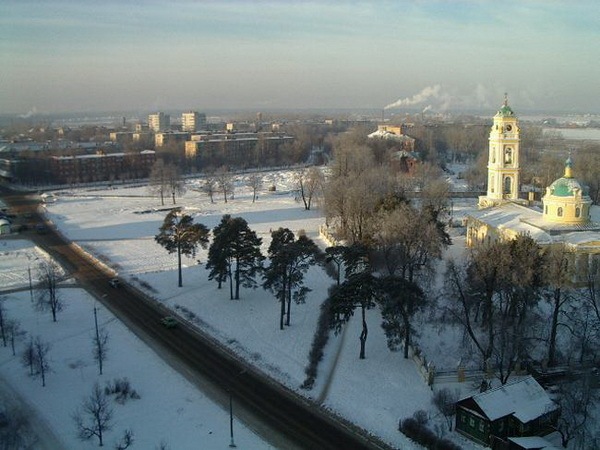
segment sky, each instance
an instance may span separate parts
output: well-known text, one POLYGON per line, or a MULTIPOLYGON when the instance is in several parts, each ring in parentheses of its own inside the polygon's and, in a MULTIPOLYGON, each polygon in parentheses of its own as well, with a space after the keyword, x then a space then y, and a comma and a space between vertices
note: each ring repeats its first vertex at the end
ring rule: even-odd
POLYGON ((575 112, 600 112, 600 3, 596 0, 508 0, 501 2, 479 0, 313 1, 178 1, 2 0, 0 6, 0 114, 22 114, 85 111, 145 111, 187 109, 209 112, 215 109, 243 109, 261 111, 280 109, 393 109, 420 108, 436 111, 497 108, 507 91, 512 105, 520 111, 575 112))

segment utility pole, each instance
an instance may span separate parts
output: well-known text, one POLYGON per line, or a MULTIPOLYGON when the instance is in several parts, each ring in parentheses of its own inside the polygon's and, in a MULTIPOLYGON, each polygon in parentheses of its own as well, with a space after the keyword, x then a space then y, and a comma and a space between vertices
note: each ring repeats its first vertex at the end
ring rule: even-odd
POLYGON ((33 303, 33 293, 32 286, 31 269, 29 265, 28 266, 28 270, 29 286, 31 303, 33 303))
POLYGON ((229 390, 229 403, 230 423, 230 442, 229 446, 230 448, 234 448, 237 446, 236 445, 234 441, 233 426, 233 418, 232 397, 232 392, 233 391, 229 390))
MULTIPOLYGON (((94 313, 95 328, 96 338, 96 343, 94 343, 98 346, 101 345, 100 342, 99 330, 98 326, 97 313, 97 309, 95 304, 93 309, 94 313)), ((102 364, 102 356, 98 357, 99 367, 100 374, 102 374, 103 370, 102 364)))

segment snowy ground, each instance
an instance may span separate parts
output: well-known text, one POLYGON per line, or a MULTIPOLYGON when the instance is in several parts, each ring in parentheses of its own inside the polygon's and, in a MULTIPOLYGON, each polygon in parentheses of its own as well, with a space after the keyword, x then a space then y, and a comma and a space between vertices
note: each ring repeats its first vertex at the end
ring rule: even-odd
MULTIPOLYGON (((54 430, 55 438, 64 449, 97 449, 97 440, 83 442, 77 439, 72 414, 91 392, 95 382, 103 386, 116 379, 127 378, 141 398, 128 400, 124 405, 113 403, 114 415, 114 428, 105 436, 105 445, 112 448, 127 427, 133 430, 135 441, 134 448, 153 449, 166 442, 170 449, 192 449, 201 441, 208 448, 222 448, 230 442, 228 412, 213 402, 169 366, 123 325, 84 291, 77 288, 61 289, 61 295, 66 305, 57 323, 53 323, 50 314, 33 311, 28 290, 6 296, 5 308, 8 317, 19 317, 21 328, 34 338, 38 336, 51 345, 49 356, 51 372, 47 376, 47 386, 42 388, 41 380, 28 377, 27 369, 21 365, 19 356, 13 357, 9 347, 0 351, 0 376, 6 389, 12 389, 27 401, 29 408, 37 411, 49 429, 54 430), (98 308, 98 324, 109 333, 108 352, 103 375, 99 375, 98 366, 92 356, 92 337, 95 331, 93 312, 94 305, 98 308)), ((235 423, 236 439, 246 448, 271 448, 242 424, 235 423)), ((48 434, 39 438, 43 442, 49 439, 48 434)))
MULTIPOLYGON (((181 312, 183 308, 195 314, 193 321, 286 385, 314 398, 319 398, 339 348, 340 354, 324 405, 401 449, 419 448, 397 431, 398 419, 408 417, 420 409, 437 414, 430 402, 432 393, 412 361, 388 350, 377 310, 368 311, 369 332, 366 360, 358 360, 360 321, 353 320, 342 335, 330 339, 315 388, 308 392, 298 389, 305 377, 304 371, 321 304, 332 281, 320 268, 312 268, 307 277, 307 285, 313 289, 304 305, 292 305, 291 327, 283 331, 278 330, 278 307, 273 295, 261 289, 243 290, 241 301, 229 301, 227 290, 216 290, 216 283, 209 282, 204 267, 206 252, 185 261, 182 288, 177 288, 176 259, 152 240, 170 205, 163 206, 143 188, 57 192, 57 201, 47 205, 47 214, 64 234, 116 269, 122 278, 147 290, 150 295, 181 312)), ((30 334, 40 334, 53 345, 52 356, 56 373, 49 374, 49 387, 42 389, 39 382, 25 377, 26 372, 7 349, 0 351, 0 374, 36 407, 54 430, 64 430, 64 446, 69 449, 87 448, 74 438, 74 427, 69 416, 98 378, 102 381, 127 376, 143 398, 115 408, 117 425, 107 441, 113 442, 125 427, 132 427, 138 441, 134 448, 155 448, 163 438, 174 449, 193 448, 190 442, 207 441, 207 448, 223 447, 228 431, 227 413, 216 406, 208 406, 208 400, 158 359, 104 309, 101 313, 111 335, 111 346, 106 375, 99 378, 91 356, 92 299, 77 289, 63 289, 69 307, 59 316, 60 324, 51 324, 48 317, 32 313, 28 292, 5 295, 8 314, 19 318, 30 334)), ((213 228, 225 213, 242 216, 263 239, 264 252, 268 246, 270 230, 283 226, 296 232, 302 229, 321 246, 327 246, 318 236, 317 228, 324 221, 318 211, 305 211, 292 192, 289 172, 269 173, 264 186, 276 185, 276 193, 262 191, 254 204, 243 179, 239 179, 235 198, 226 204, 218 197, 212 205, 192 180, 184 197, 177 202, 199 222, 213 228)), ((16 248, 6 251, 0 250, 0 286, 27 286, 27 268, 40 253, 27 243, 10 243, 16 248)), ((440 366, 455 366, 457 352, 440 333, 449 332, 425 327, 421 337, 424 346, 435 355, 450 355, 440 366)), ((266 448, 249 430, 241 428, 240 433, 245 448, 266 448)), ((467 212, 469 205, 455 204, 455 215, 467 212)), ((470 442, 456 437, 465 448, 475 448, 470 442)), ((474 386, 464 383, 458 386, 464 391, 474 386)), ((458 236, 456 252, 462 247, 458 236)))

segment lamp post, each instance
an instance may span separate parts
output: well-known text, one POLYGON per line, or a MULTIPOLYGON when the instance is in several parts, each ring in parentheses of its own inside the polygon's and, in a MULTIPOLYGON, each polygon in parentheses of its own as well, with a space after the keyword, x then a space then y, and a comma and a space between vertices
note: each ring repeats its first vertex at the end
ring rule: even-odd
POLYGON ((229 394, 229 403, 230 423, 230 442, 229 447, 231 448, 235 448, 236 446, 235 441, 234 443, 233 422, 233 414, 232 397, 232 393, 231 389, 228 390, 229 394))
POLYGON ((31 274, 31 268, 29 263, 28 266, 28 273, 29 283, 30 299, 32 304, 34 300, 33 295, 33 290, 31 274))

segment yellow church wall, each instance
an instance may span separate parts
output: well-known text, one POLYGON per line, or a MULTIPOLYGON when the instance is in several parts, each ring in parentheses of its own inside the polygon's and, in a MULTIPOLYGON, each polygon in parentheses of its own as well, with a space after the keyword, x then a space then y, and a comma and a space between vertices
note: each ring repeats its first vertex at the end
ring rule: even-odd
POLYGON ((575 224, 582 224, 589 221, 589 206, 580 202, 581 201, 566 200, 561 202, 551 201, 545 199, 544 204, 544 220, 554 223, 575 224), (579 207, 579 214, 577 214, 577 210, 579 207))

